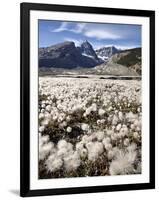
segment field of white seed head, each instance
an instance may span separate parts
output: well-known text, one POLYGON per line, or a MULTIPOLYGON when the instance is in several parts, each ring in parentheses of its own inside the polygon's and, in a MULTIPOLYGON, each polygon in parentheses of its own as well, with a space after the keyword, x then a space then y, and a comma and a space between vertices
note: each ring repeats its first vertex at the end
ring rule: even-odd
POLYGON ((71 78, 39 77, 39 178, 54 178, 73 177, 96 176, 135 174, 141 173, 141 120, 142 116, 141 103, 141 81, 135 80, 110 80, 94 78, 87 79, 85 78, 71 78))

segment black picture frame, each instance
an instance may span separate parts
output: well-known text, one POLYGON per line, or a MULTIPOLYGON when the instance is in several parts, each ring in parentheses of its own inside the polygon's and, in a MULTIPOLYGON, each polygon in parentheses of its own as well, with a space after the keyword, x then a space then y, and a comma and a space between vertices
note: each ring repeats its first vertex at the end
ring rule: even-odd
POLYGON ((120 9, 114 8, 90 7, 63 5, 36 4, 34 3, 21 3, 20 8, 21 15, 20 17, 21 33, 21 48, 20 63, 21 73, 20 75, 21 79, 20 84, 21 102, 20 111, 21 109, 20 118, 20 158, 20 194, 22 197, 35 196, 68 194, 85 193, 105 192, 112 191, 136 190, 147 189, 151 189, 155 188, 155 11, 143 10, 120 9), (149 143, 150 147, 150 178, 149 183, 126 184, 116 185, 89 186, 87 187, 61 188, 57 189, 53 188, 52 189, 48 189, 30 190, 30 136, 29 134, 30 130, 30 87, 30 55, 29 57, 30 49, 30 37, 29 33, 30 29, 30 11, 33 10, 69 12, 83 13, 105 14, 129 16, 148 17, 150 20, 150 37, 148 38, 150 42, 150 72, 149 76, 150 80, 150 114, 149 118, 150 122, 150 128, 149 133, 150 139, 149 143))

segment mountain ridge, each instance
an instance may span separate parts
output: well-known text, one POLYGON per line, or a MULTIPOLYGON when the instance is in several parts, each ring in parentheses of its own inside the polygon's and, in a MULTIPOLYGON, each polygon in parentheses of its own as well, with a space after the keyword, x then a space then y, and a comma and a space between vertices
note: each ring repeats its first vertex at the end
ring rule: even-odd
MULTIPOLYGON (((101 49, 94 50, 93 46, 86 40, 79 46, 75 46, 75 43, 71 41, 66 41, 62 43, 57 43, 59 44, 48 46, 50 47, 39 48, 39 67, 43 71, 48 68, 56 68, 50 71, 56 71, 56 69, 66 69, 64 70, 78 69, 77 72, 81 73, 80 71, 87 73, 85 74, 93 73, 105 75, 118 75, 116 76, 125 75, 136 76, 141 75, 141 48, 136 48, 124 50, 118 49, 114 46, 105 47, 99 48, 101 49)), ((65 73, 70 73, 69 71, 65 73)))
POLYGON ((100 60, 97 56, 93 48, 89 42, 82 43, 81 47, 76 47, 73 41, 67 41, 62 43, 43 48, 39 48, 39 67, 47 67, 66 68, 86 67, 93 67, 97 65, 102 63, 103 61, 100 60))

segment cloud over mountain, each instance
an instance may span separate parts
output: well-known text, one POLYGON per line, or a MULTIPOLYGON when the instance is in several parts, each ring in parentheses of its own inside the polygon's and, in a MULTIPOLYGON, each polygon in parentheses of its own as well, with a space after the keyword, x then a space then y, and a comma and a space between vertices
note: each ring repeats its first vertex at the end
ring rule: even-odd
POLYGON ((106 29, 108 28, 104 28, 101 26, 97 25, 92 26, 92 24, 84 23, 78 23, 74 24, 73 22, 62 22, 59 27, 51 30, 51 32, 61 32, 65 31, 72 32, 78 34, 83 34, 83 35, 91 38, 95 38, 99 40, 106 39, 118 39, 122 38, 122 36, 114 33, 110 30, 106 29), (95 27, 98 26, 98 29, 95 27))

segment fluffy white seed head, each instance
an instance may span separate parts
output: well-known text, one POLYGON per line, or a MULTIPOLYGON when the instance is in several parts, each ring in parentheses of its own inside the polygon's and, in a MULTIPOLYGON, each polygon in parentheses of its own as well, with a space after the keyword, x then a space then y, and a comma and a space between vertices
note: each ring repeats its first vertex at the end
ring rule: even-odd
POLYGON ((52 106, 48 105, 47 104, 46 109, 49 113, 51 111, 51 107, 52 106))
POLYGON ((133 132, 133 137, 134 139, 138 139, 139 137, 139 136, 138 132, 133 132))
POLYGON ((62 158, 65 157, 66 153, 67 155, 67 149, 63 147, 63 148, 58 149, 57 154, 57 156, 62 158))
POLYGON ((69 134, 72 130, 72 128, 71 127, 67 127, 67 129, 66 129, 69 134))
POLYGON ((120 121, 122 121, 124 117, 122 112, 120 111, 119 110, 118 116, 120 121))
POLYGON ((58 170, 62 167, 63 163, 62 159, 61 158, 56 156, 56 154, 51 154, 48 158, 45 163, 46 165, 46 169, 51 172, 54 172, 58 170))
POLYGON ((64 158, 64 166, 67 172, 73 171, 77 169, 80 165, 81 161, 78 153, 75 151, 74 153, 69 155, 64 158))
POLYGON ((66 140, 60 140, 57 145, 58 149, 65 148, 67 148, 67 144, 66 140))
POLYGON ((39 132, 43 132, 45 128, 45 126, 40 126, 39 128, 39 132))
POLYGON ((107 138, 104 138, 102 142, 103 142, 104 146, 106 144, 110 144, 111 140, 110 137, 105 137, 107 138))
POLYGON ((107 135, 110 136, 115 132, 112 130, 107 130, 107 135))
POLYGON ((91 110, 95 112, 96 110, 97 112, 97 104, 95 103, 93 103, 91 107, 93 109, 91 110))
POLYGON ((120 130, 122 126, 123 125, 119 124, 116 126, 116 130, 119 131, 120 131, 120 130))
POLYGON ((49 153, 53 150, 54 146, 55 145, 51 142, 47 143, 45 143, 43 144, 39 143, 39 160, 44 160, 49 153))
POLYGON ((111 162, 109 170, 110 175, 116 175, 133 174, 134 172, 134 167, 133 165, 136 158, 137 153, 135 152, 137 151, 128 152, 126 153, 122 151, 119 151, 118 155, 116 155, 116 158, 111 162))
POLYGON ((105 136, 104 132, 100 131, 99 131, 95 133, 95 136, 100 143, 104 138, 105 136))
POLYGON ((112 144, 108 143, 105 143, 104 146, 107 151, 111 150, 112 148, 112 144))
POLYGON ((84 122, 81 126, 81 129, 84 131, 88 131, 89 129, 89 125, 85 123, 84 122))
POLYGON ((80 142, 76 143, 76 149, 77 151, 81 151, 84 147, 84 143, 83 142, 80 142))
POLYGON ((124 145, 124 146, 128 146, 129 144, 130 143, 128 138, 124 139, 124 143, 123 141, 124 145))
POLYGON ((94 160, 98 159, 99 155, 101 155, 102 154, 104 150, 103 145, 101 142, 90 142, 86 144, 86 145, 88 152, 88 159, 91 161, 96 161, 94 160))
POLYGON ((98 112, 99 115, 101 116, 105 114, 105 110, 101 109, 99 109, 98 112))
POLYGON ((119 119, 118 119, 117 115, 114 115, 112 121, 112 125, 117 125, 119 119))
POLYGON ((44 113, 40 113, 39 115, 39 119, 43 119, 45 117, 44 113))

